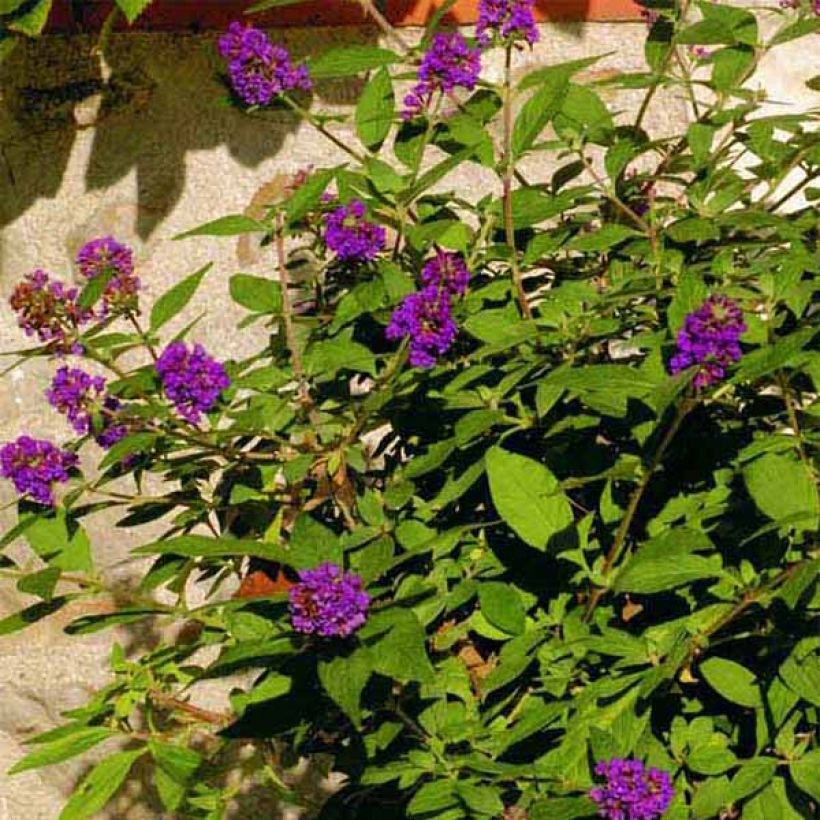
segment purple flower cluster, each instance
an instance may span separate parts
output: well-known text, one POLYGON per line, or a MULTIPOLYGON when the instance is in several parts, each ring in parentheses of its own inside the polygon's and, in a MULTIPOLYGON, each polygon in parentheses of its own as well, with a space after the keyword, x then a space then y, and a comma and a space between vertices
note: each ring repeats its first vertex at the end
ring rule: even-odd
POLYGON ((50 387, 46 392, 47 401, 60 413, 66 416, 73 428, 82 435, 87 434, 91 428, 91 416, 94 406, 98 401, 105 388, 105 380, 99 376, 92 376, 80 369, 63 366, 58 369, 50 387))
POLYGON ((125 436, 128 430, 127 425, 116 419, 122 405, 116 397, 104 395, 105 381, 101 376, 92 376, 80 369, 63 366, 56 373, 51 386, 46 392, 47 400, 57 411, 66 416, 74 429, 82 435, 93 433, 96 442, 107 449, 125 436), (92 420, 95 411, 100 414, 101 421, 96 430, 92 420))
POLYGON ((184 342, 178 341, 170 344, 163 352, 156 363, 156 368, 166 394, 182 417, 194 424, 198 423, 202 413, 206 412, 214 406, 221 392, 230 386, 230 380, 223 365, 208 355, 201 345, 197 343, 190 351, 184 342))
POLYGON ((481 0, 479 7, 479 18, 476 29, 476 34, 480 43, 485 46, 490 45, 494 33, 498 33, 505 40, 524 40, 532 45, 540 38, 534 21, 533 12, 535 0, 481 0))
POLYGON ((470 279, 470 274, 464 259, 460 254, 438 250, 434 258, 428 261, 424 266, 421 273, 422 284, 426 287, 431 286, 445 290, 452 295, 463 296, 466 292, 470 279))
POLYGON ((418 82, 405 98, 402 116, 406 121, 420 114, 429 104, 434 93, 438 91, 448 93, 458 87, 473 90, 479 77, 481 53, 480 49, 470 47, 460 32, 435 34, 430 48, 423 56, 418 74, 418 82))
POLYGON ((0 474, 4 478, 12 480, 18 493, 22 495, 27 495, 35 501, 45 505, 53 506, 54 502, 52 488, 53 482, 66 482, 69 477, 69 470, 77 464, 77 457, 75 453, 60 448, 46 440, 35 439, 25 435, 20 437, 15 441, 4 444, 0 450, 0 474))
POLYGON ((79 307, 78 302, 79 290, 74 287, 69 288, 59 281, 52 281, 46 272, 38 269, 28 275, 15 288, 10 298, 10 305, 18 316, 18 324, 28 336, 37 336, 42 342, 53 343, 58 350, 63 352, 70 349, 78 349, 76 345, 69 342, 69 338, 80 326, 93 319, 93 311, 79 307))
POLYGON ((119 313, 136 310, 140 281, 134 274, 133 251, 110 236, 105 236, 88 241, 78 252, 76 260, 81 275, 90 280, 102 275, 110 275, 110 279, 106 285, 102 298, 102 316, 107 315, 111 312, 119 313))
POLYGON ((313 569, 300 571, 299 575, 300 581, 289 589, 289 605, 292 623, 295 630, 307 634, 316 634, 323 637, 344 637, 351 634, 365 623, 370 600, 363 588, 362 579, 354 573, 344 572, 338 565, 328 562, 313 569))
POLYGON ((610 761, 600 762, 595 766, 595 773, 608 779, 606 784, 592 789, 589 794, 598 807, 600 816, 609 820, 653 820, 662 816, 673 799, 674 791, 669 773, 655 768, 646 769, 643 763, 637 760, 616 758, 610 761))
POLYGON ((421 273, 422 287, 420 291, 408 295, 394 312, 386 330, 388 340, 396 341, 405 337, 410 337, 409 360, 412 366, 426 368, 434 366, 438 358, 449 350, 457 335, 457 327, 452 315, 452 298, 465 295, 471 275, 462 256, 455 253, 437 251, 436 256, 425 264, 421 273))
POLYGON ((366 207, 360 200, 354 200, 325 215, 324 219, 325 225, 324 241, 328 248, 336 253, 340 260, 348 262, 373 260, 385 246, 386 234, 383 227, 365 220, 366 207))
POLYGON ((725 377, 727 367, 741 358, 742 354, 739 342, 740 336, 747 330, 740 307, 728 297, 717 295, 708 298, 701 307, 688 315, 677 337, 677 352, 670 362, 670 370, 674 375, 696 365, 700 365, 693 382, 696 388, 705 388, 719 381, 725 377))
POLYGON ((238 97, 248 105, 268 105, 278 94, 299 89, 310 90, 312 85, 306 66, 294 66, 287 50, 272 43, 264 32, 250 25, 244 26, 234 21, 219 41, 219 52, 228 62, 228 73, 231 84, 238 97))

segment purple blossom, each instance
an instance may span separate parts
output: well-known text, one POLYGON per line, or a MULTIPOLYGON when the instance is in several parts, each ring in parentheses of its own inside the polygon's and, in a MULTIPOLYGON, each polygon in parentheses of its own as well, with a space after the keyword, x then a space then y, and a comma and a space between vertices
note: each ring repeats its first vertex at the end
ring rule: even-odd
POLYGON ((700 365, 693 382, 696 388, 705 388, 725 378, 727 367, 741 358, 742 354, 738 338, 747 330, 740 307, 733 300, 717 294, 708 298, 701 307, 688 315, 677 337, 677 352, 670 362, 670 372, 676 374, 696 365, 700 365))
POLYGON ((661 16, 659 12, 653 9, 644 8, 641 12, 641 16, 648 27, 650 28, 659 21, 661 16))
POLYGON ((373 260, 384 247, 386 240, 386 233, 383 227, 365 220, 366 207, 360 200, 354 200, 324 215, 325 226, 324 241, 328 248, 336 253, 340 260, 349 262, 373 260))
POLYGON ((53 343, 59 351, 64 352, 71 349, 76 351, 78 346, 68 341, 79 327, 95 318, 92 310, 80 308, 77 302, 80 291, 75 287, 67 288, 61 281, 51 281, 49 276, 45 271, 38 269, 26 276, 23 282, 18 283, 10 298, 10 305, 18 316, 18 324, 28 336, 37 336, 42 342, 53 343))
POLYGON ((294 66, 286 49, 272 43, 264 32, 250 25, 244 26, 234 21, 219 41, 219 52, 228 62, 228 75, 235 93, 248 105, 268 105, 278 94, 299 89, 310 90, 312 85, 307 69, 304 65, 294 66))
POLYGON ((80 369, 63 366, 58 369, 50 387, 46 392, 47 401, 60 413, 66 416, 73 428, 82 435, 86 434, 90 431, 93 408, 98 401, 105 388, 105 380, 99 376, 92 376, 80 369))
POLYGON ((425 264, 421 273, 421 279, 424 286, 433 286, 447 290, 452 295, 463 296, 466 292, 470 278, 470 273, 461 254, 442 251, 437 251, 436 256, 425 264))
POLYGON ((166 394, 182 417, 194 424, 198 423, 202 413, 211 409, 217 401, 221 392, 230 386, 230 380, 222 364, 208 355, 200 344, 195 344, 191 351, 182 340, 170 344, 163 352, 156 363, 156 368, 166 394))
POLYGON ((323 637, 344 637, 350 635, 364 624, 370 600, 363 588, 362 578, 352 572, 345 572, 337 565, 327 561, 314 569, 299 571, 300 582, 289 589, 289 605, 293 629, 304 634, 317 634, 323 637))
POLYGON ((45 505, 54 506, 52 488, 53 482, 66 482, 69 477, 69 470, 77 464, 77 457, 75 453, 60 448, 46 440, 42 440, 23 435, 15 441, 4 444, 0 450, 0 474, 4 478, 12 480, 18 493, 22 495, 27 495, 35 501, 45 505))
POLYGON ((95 238, 87 243, 78 251, 76 261, 81 275, 90 280, 100 275, 111 274, 102 296, 102 314, 106 315, 110 312, 118 312, 135 311, 137 307, 137 298, 140 287, 140 281, 134 274, 133 252, 130 248, 120 243, 110 236, 95 238))
POLYGON ((423 56, 418 74, 418 82, 404 100, 403 118, 407 120, 419 115, 428 105, 434 93, 438 91, 448 93, 459 87, 471 90, 475 87, 479 76, 481 53, 480 49, 469 47, 461 32, 435 34, 430 48, 423 56))
POLYGON ((690 46, 690 52, 693 58, 697 60, 708 60, 712 55, 712 51, 704 46, 690 46))
POLYGON ((616 758, 610 761, 600 762, 595 766, 595 774, 606 777, 607 781, 605 785, 593 788, 589 793, 590 797, 598 806, 599 816, 611 820, 653 820, 662 816, 673 799, 674 791, 669 773, 655 768, 646 769, 643 763, 637 760, 616 758))
POLYGON ((457 327, 452 317, 451 297, 448 290, 434 285, 429 285, 420 291, 408 295, 394 312, 386 331, 387 338, 394 341, 409 336, 410 340, 409 360, 411 365, 423 368, 434 367, 438 357, 447 352, 455 340, 457 333, 457 327))
POLYGON ((533 16, 533 11, 535 0, 480 0, 479 9, 479 18, 476 30, 477 37, 482 46, 490 45, 494 33, 499 33, 504 40, 517 40, 522 39, 532 45, 540 38, 533 16))
POLYGON ((47 400, 57 411, 66 416, 75 431, 82 435, 92 433, 95 441, 106 450, 126 435, 128 431, 127 425, 117 418, 122 405, 116 397, 104 395, 105 381, 101 376, 92 376, 81 369, 62 366, 56 373, 51 386, 46 392, 47 400), (94 423, 94 414, 99 414, 98 422, 94 423))

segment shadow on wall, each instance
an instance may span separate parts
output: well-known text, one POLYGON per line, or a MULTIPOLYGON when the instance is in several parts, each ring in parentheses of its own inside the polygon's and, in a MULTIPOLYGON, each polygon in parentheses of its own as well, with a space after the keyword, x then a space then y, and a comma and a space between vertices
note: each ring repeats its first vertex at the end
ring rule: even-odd
MULTIPOLYGON (((171 212, 184 191, 187 154, 224 146, 239 164, 252 169, 279 152, 286 137, 300 124, 290 110, 273 110, 253 116, 231 107, 219 76, 222 66, 216 47, 217 33, 207 35, 139 34, 114 35, 107 51, 105 67, 93 51, 95 40, 90 37, 47 37, 26 44, 0 66, 0 227, 10 224, 28 210, 38 199, 54 197, 67 185, 66 200, 109 188, 135 170, 138 208, 134 230, 145 240, 171 212), (93 132, 90 140, 82 139, 85 130, 93 132)), ((373 37, 367 30, 277 31, 296 58, 346 42, 361 42, 373 37)), ((322 104, 333 105, 352 103, 361 89, 342 82, 319 83, 315 93, 322 104)))

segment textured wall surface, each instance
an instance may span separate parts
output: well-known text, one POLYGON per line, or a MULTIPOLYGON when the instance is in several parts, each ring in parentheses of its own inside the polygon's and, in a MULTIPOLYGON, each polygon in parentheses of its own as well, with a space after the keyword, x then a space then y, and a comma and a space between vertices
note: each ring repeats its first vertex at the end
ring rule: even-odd
MULTIPOLYGON (((203 239, 173 241, 173 235, 220 215, 245 211, 261 187, 280 173, 344 160, 320 137, 283 112, 248 117, 223 105, 214 36, 136 34, 114 36, 103 66, 86 38, 48 37, 19 50, 0 70, 0 350, 25 346, 6 301, 16 281, 36 266, 72 280, 71 259, 85 239, 109 232, 134 246, 147 304, 169 285, 211 260, 215 265, 187 313, 207 312, 197 336, 222 358, 254 348, 253 329, 237 334, 233 327, 242 314, 229 304, 227 278, 239 270, 272 275, 272 259, 265 253, 231 240, 203 239)), ((60 802, 86 765, 74 763, 7 779, 4 772, 22 753, 20 741, 31 732, 54 727, 62 710, 78 705, 105 680, 110 632, 73 640, 62 633, 63 624, 81 612, 61 613, 16 636, 0 639, 0 687, 5 695, 0 713, 0 820, 51 820, 58 816, 60 802)), ((533 52, 519 55, 518 71, 599 53, 607 55, 586 75, 591 79, 615 70, 643 69, 643 24, 590 24, 544 25, 542 41, 533 52)), ((55 365, 41 360, 6 376, 0 395, 0 441, 26 432, 59 440, 69 431, 41 397, 55 365)), ((780 110, 817 104, 817 96, 803 87, 804 79, 820 72, 816 53, 798 44, 765 61, 763 80, 780 110)), ((115 530, 109 517, 90 522, 96 558, 108 578, 125 582, 137 571, 126 555, 138 535, 115 530)), ((367 32, 349 29, 290 30, 280 35, 296 55, 315 53, 338 44, 367 40, 367 32)), ((686 124, 686 103, 672 94, 658 97, 645 122, 654 134, 686 124)), ((318 87, 313 106, 322 110, 343 110, 355 100, 357 89, 350 84, 326 83, 318 87)), ((112 814, 117 817, 158 817, 158 811, 136 781, 112 814)), ((473 191, 492 182, 484 173, 466 168, 442 184, 473 191)), ((0 618, 30 602, 8 581, 0 580, 0 618)), ((131 630, 119 632, 119 640, 132 649, 149 645, 156 635, 131 630)), ((239 812, 244 818, 286 816, 249 803, 239 812)), ((625 117, 634 116, 637 97, 626 95, 613 101, 625 117)), ((219 704, 225 692, 202 693, 202 703, 219 704)), ((499 77, 500 64, 487 64, 486 77, 499 77)), ((12 491, 0 486, 0 504, 13 500, 12 491)), ((0 516, 4 531, 14 519, 8 510, 0 516)), ((15 554, 29 562, 24 546, 16 545, 15 554)), ((544 167, 529 170, 543 179, 544 167)), ((353 138, 337 125, 341 139, 353 138)))

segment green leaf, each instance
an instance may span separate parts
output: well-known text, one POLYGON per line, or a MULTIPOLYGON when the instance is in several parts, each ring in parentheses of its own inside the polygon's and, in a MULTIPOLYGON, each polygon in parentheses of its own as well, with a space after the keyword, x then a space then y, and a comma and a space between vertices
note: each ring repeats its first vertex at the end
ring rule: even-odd
POLYGON ((432 682, 435 678, 435 673, 426 651, 426 634, 414 614, 408 612, 388 633, 372 646, 371 656, 374 670, 381 674, 404 683, 415 681, 423 683, 432 682))
POLYGON ((724 775, 719 777, 707 779, 697 786, 692 806, 693 816, 699 820, 705 820, 717 817, 721 809, 729 805, 731 801, 731 791, 728 778, 724 775))
POLYGON ((91 308, 98 302, 115 273, 113 270, 107 270, 94 276, 83 288, 77 300, 77 305, 82 308, 91 308))
POLYGON ((608 108, 595 91, 585 86, 570 84, 565 92, 560 110, 554 119, 555 130, 562 139, 571 141, 578 136, 597 143, 605 141, 614 129, 614 121, 608 108))
POLYGON ((0 15, 9 15, 15 11, 27 1, 25 0, 0 0, 0 15))
POLYGON ((285 208, 288 223, 293 224, 299 221, 306 214, 320 203, 321 197, 337 173, 337 168, 317 171, 311 174, 308 178, 292 195, 287 201, 285 208))
POLYGON ((733 703, 751 708, 760 708, 762 704, 760 689, 756 683, 754 674, 740 664, 730 660, 718 657, 712 657, 701 663, 699 668, 701 673, 710 686, 722 696, 733 703))
POLYGON ((758 791, 771 781, 777 769, 777 761, 772 758, 761 757, 749 760, 742 766, 734 776, 731 783, 731 798, 733 802, 737 802, 746 797, 758 791))
POLYGON ((486 582, 479 585, 478 591, 481 610, 488 621, 494 626, 509 634, 514 635, 523 634, 525 627, 525 611, 519 595, 515 587, 510 584, 499 582, 486 582))
POLYGON ((47 602, 39 602, 0 620, 0 636, 14 633, 56 612, 69 602, 73 596, 59 596, 47 602))
POLYGON ((268 278, 245 274, 236 274, 230 278, 229 288, 232 299, 241 306, 258 313, 278 315, 282 308, 282 297, 280 284, 268 278))
POLYGON ((529 816, 530 820, 576 820, 580 818, 587 818, 594 817, 596 813, 596 804, 588 797, 567 797, 555 798, 539 801, 532 806, 529 816))
POLYGON ((318 674, 320 682, 330 697, 350 719, 357 728, 361 725, 362 716, 360 702, 361 694, 373 671, 373 664, 368 649, 361 647, 346 656, 339 655, 327 661, 320 660, 318 664, 318 674))
POLYGON ((687 141, 694 158, 698 165, 704 164, 708 158, 711 152, 712 143, 717 129, 713 126, 702 123, 691 123, 687 130, 687 141))
POLYGON ((504 811, 504 804, 500 797, 496 788, 488 785, 479 785, 462 780, 456 782, 456 789, 459 796, 467 808, 476 816, 488 815, 492 818, 500 818, 504 811))
POLYGON ((713 67, 712 76, 712 83, 717 91, 729 91, 741 85, 747 74, 754 64, 756 57, 756 50, 749 46, 743 45, 730 48, 722 49, 714 54, 712 60, 713 67))
POLYGON ((244 14, 253 14, 268 9, 300 4, 307 2, 311 2, 311 0, 262 0, 250 7, 245 10, 244 14))
POLYGON ((76 635, 93 633, 117 625, 139 622, 148 618, 157 617, 167 613, 161 609, 141 608, 129 608, 110 613, 82 616, 74 620, 64 628, 65 634, 76 635))
POLYGON ((597 252, 604 251, 628 239, 642 236, 640 232, 626 226, 612 223, 607 223, 597 230, 592 232, 578 235, 565 246, 571 249, 586 252, 597 252))
POLYGON ((565 71, 555 71, 550 75, 544 77, 542 85, 523 106, 514 123, 511 144, 513 155, 519 157, 530 149, 547 124, 558 112, 569 84, 570 72, 565 71))
POLYGON ((764 514, 775 521, 792 520, 796 530, 810 531, 816 529, 820 504, 817 485, 802 462, 789 455, 779 454, 770 452, 754 460, 744 469, 743 474, 747 489, 758 507, 764 514))
POLYGON ((92 817, 102 810, 119 789, 127 776, 133 764, 145 751, 145 747, 118 753, 108 756, 95 766, 75 790, 60 815, 59 820, 82 820, 92 817))
POLYGON ((58 567, 47 567, 46 569, 24 576, 18 580, 17 585, 18 590, 25 593, 35 595, 47 602, 52 600, 55 587, 61 575, 61 569, 58 567))
POLYGON ((820 803, 820 749, 813 749, 798 760, 791 763, 789 770, 792 778, 797 786, 814 800, 820 803))
POLYGON ((222 217, 175 236, 175 240, 198 236, 232 236, 260 232, 265 233, 269 231, 268 226, 245 215, 237 214, 222 217))
POLYGON ((531 546, 544 550, 552 538, 573 525, 574 519, 569 503, 565 495, 559 488, 557 479, 546 466, 524 456, 512 453, 497 446, 487 451, 486 464, 492 498, 499 513, 521 539, 531 546))
POLYGON ((442 812, 459 804, 458 798, 455 791, 455 782, 449 779, 444 780, 436 780, 424 784, 415 794, 407 806, 406 810, 408 816, 425 815, 438 817, 442 812))
POLYGON ((120 462, 125 458, 136 453, 143 454, 149 452, 158 439, 157 433, 138 432, 129 435, 119 441, 111 447, 102 460, 99 468, 104 469, 107 467, 120 462))
POLYGON ((223 537, 218 538, 196 535, 185 535, 160 540, 138 548, 132 552, 137 555, 171 554, 189 557, 215 558, 247 556, 253 556, 281 560, 281 554, 269 543, 223 537))
POLYGON ((346 331, 333 338, 313 343, 308 349, 304 358, 304 365, 307 374, 312 376, 319 375, 333 376, 341 370, 364 372, 372 376, 376 376, 376 363, 374 355, 367 347, 351 338, 351 331, 346 331))
POLYGON ((818 331, 816 327, 806 327, 780 339, 773 344, 752 352, 745 356, 738 367, 736 375, 730 380, 734 383, 747 380, 754 381, 792 363, 802 352, 804 347, 817 335, 818 331))
POLYGON ((375 74, 364 88, 356 108, 355 117, 357 133, 362 143, 371 150, 380 146, 387 136, 392 125, 395 113, 395 97, 390 74, 385 68, 375 74))
POLYGON ((83 753, 107 739, 116 736, 117 732, 105 727, 95 726, 79 726, 70 733, 50 742, 44 743, 21 759, 9 770, 9 774, 15 774, 26 770, 55 764, 66 760, 83 753))
POLYGON ((142 12, 151 4, 152 0, 115 0, 116 4, 124 14, 129 23, 133 23, 142 12))
POLYGON ((179 312, 183 310, 195 293, 205 275, 212 267, 212 263, 208 263, 201 269, 181 281, 157 299, 151 311, 150 320, 150 331, 155 332, 176 316, 179 312))
POLYGON ((306 513, 302 513, 296 519, 290 537, 288 555, 288 563, 298 569, 310 568, 327 561, 341 563, 342 554, 340 540, 333 531, 306 513))
POLYGON ((188 790, 188 785, 202 762, 202 756, 192 749, 167 743, 162 743, 153 739, 148 741, 148 747, 156 765, 154 772, 154 783, 165 808, 170 811, 174 811, 179 808, 188 790))
POLYGON ((331 50, 310 61, 309 66, 311 77, 315 79, 322 79, 348 77, 367 71, 389 65, 399 61, 399 57, 395 52, 374 46, 354 45, 331 50))
POLYGON ((33 5, 28 6, 24 12, 7 23, 9 29, 31 37, 35 37, 41 33, 45 26, 52 7, 52 0, 36 0, 33 5))
POLYGON ((720 575, 722 570, 711 559, 691 554, 672 554, 668 556, 646 555, 639 549, 617 576, 613 587, 615 591, 651 594, 667 591, 695 581, 720 575))

